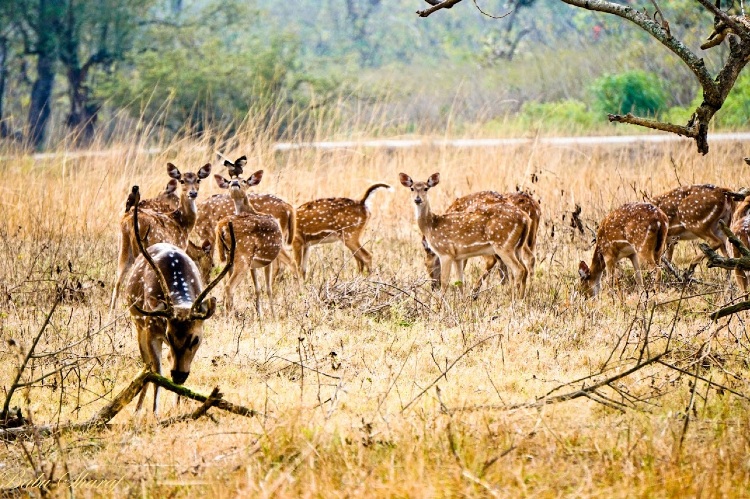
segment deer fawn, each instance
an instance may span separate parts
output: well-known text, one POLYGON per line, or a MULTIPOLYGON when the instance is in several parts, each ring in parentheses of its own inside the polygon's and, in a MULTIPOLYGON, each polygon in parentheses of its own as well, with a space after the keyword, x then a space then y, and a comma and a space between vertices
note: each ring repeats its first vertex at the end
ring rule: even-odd
POLYGON ((415 182, 406 174, 400 172, 399 177, 402 185, 410 189, 416 208, 417 223, 430 249, 437 254, 440 261, 441 287, 444 292, 450 282, 451 267, 455 265, 459 280, 463 282, 463 261, 470 257, 487 255, 499 257, 510 271, 516 292, 521 299, 525 294, 526 283, 528 276, 528 270, 522 258, 523 250, 527 244, 531 223, 530 218, 520 210, 506 203, 500 203, 473 211, 438 215, 431 212, 427 196, 427 191, 439 183, 439 173, 432 174, 426 182, 415 182))
MULTIPOLYGON (((656 197, 652 202, 657 206, 667 215, 669 222, 669 241, 667 246, 666 255, 667 260, 672 261, 674 247, 679 240, 704 239, 712 249, 719 250, 726 256, 726 238, 720 228, 721 221, 729 227, 737 201, 744 199, 747 194, 743 191, 739 192, 733 192, 728 189, 709 184, 680 187, 656 197)), ((701 253, 689 263, 692 270, 705 256, 701 253)))
MULTIPOLYGON (((175 193, 179 181, 173 178, 168 183, 164 190, 157 197, 149 199, 141 200, 139 203, 139 209, 144 211, 144 209, 161 212, 171 212, 177 209, 179 206, 180 197, 175 193)), ((132 193, 127 200, 125 212, 128 213, 132 207, 133 200, 131 199, 132 193)))
MULTIPOLYGON (((199 240, 209 240, 215 248, 216 228, 220 220, 235 214, 235 203, 229 194, 216 194, 198 204, 198 216, 194 230, 199 240)), ((295 230, 296 222, 296 214, 292 205, 274 195, 268 194, 261 194, 245 192, 251 207, 257 214, 269 215, 276 219, 281 229, 284 244, 291 245, 295 230)), ((247 161, 246 156, 242 156, 233 163, 225 159, 224 163, 231 178, 240 176, 247 161)), ((274 265, 280 264, 292 269, 293 273, 297 275, 297 267, 289 251, 283 246, 274 265)), ((215 175, 216 182, 221 187, 221 175, 215 175)), ((241 186, 246 192, 250 185, 241 182, 241 186)))
POLYGON ((200 168, 197 173, 188 172, 182 175, 174 164, 168 163, 167 167, 168 175, 182 184, 179 208, 169 213, 162 213, 150 210, 144 210, 141 214, 140 232, 137 236, 133 231, 132 214, 127 212, 121 220, 120 225, 121 233, 118 266, 115 284, 110 304, 110 311, 114 310, 119 293, 119 289, 126 273, 133 264, 136 254, 136 239, 146 240, 146 246, 159 242, 166 242, 183 249, 188 248, 188 236, 194 225, 197 215, 195 200, 198 194, 200 181, 208 176, 211 170, 211 165, 207 164, 200 168))
POLYGON ((370 186, 360 200, 355 200, 342 197, 317 199, 303 204, 297 208, 297 229, 294 236, 293 245, 294 257, 303 277, 306 277, 309 252, 310 247, 319 244, 332 243, 340 239, 351 252, 356 261, 360 272, 370 272, 372 261, 372 255, 362 244, 360 240, 371 215, 369 205, 371 193, 380 188, 392 189, 390 185, 383 183, 377 183, 370 186))
MULTIPOLYGON (((746 247, 750 247, 750 196, 739 203, 733 216, 733 222, 731 228, 735 234, 746 247)), ((748 274, 743 270, 735 268, 734 273, 737 283, 743 294, 747 293, 748 285, 748 274)), ((737 248, 728 241, 727 246, 729 250, 729 254, 734 258, 739 258, 742 256, 737 248)))
POLYGON ((620 259, 630 258, 635 271, 635 278, 639 286, 643 287, 642 265, 656 270, 655 282, 657 287, 660 279, 659 263, 666 246, 669 221, 666 214, 652 203, 628 203, 610 212, 603 220, 597 232, 596 241, 591 267, 581 260, 579 267, 579 274, 583 291, 589 297, 594 297, 599 294, 601 286, 601 277, 606 268, 609 275, 610 286, 614 287, 615 275, 615 265, 620 259))
MULTIPOLYGON (((539 204, 528 192, 517 192, 509 194, 501 194, 494 191, 480 191, 456 199, 448 208, 446 213, 455 213, 483 209, 498 203, 507 203, 517 207, 529 216, 531 222, 527 244, 527 248, 524 252, 525 263, 529 270, 530 279, 533 274, 536 262, 535 255, 536 238, 541 215, 541 208, 539 204)), ((425 265, 435 288, 440 285, 440 262, 438 257, 430 248, 424 236, 422 242, 425 252, 425 265)), ((494 255, 484 255, 485 265, 485 272, 480 278, 474 289, 475 296, 482 284, 490 274, 495 265, 499 263, 504 274, 505 273, 504 264, 494 255)), ((463 260, 464 267, 468 260, 463 260)))
MULTIPOLYGON (((144 362, 154 372, 161 374, 162 343, 168 345, 172 361, 171 378, 177 384, 183 384, 189 376, 192 361, 202 340, 203 322, 211 317, 215 311, 216 299, 207 295, 227 273, 233 263, 235 243, 233 231, 230 226, 231 248, 229 262, 217 278, 204 288, 202 278, 194 262, 180 247, 167 243, 156 243, 146 250, 140 238, 136 237, 136 245, 141 252, 134 264, 125 288, 130 306, 131 317, 137 330, 139 348, 144 362)), ((136 200, 133 216, 134 234, 140 234, 139 227, 138 187, 134 185, 133 190, 136 200)), ((140 412, 146 393, 146 386, 143 387, 135 410, 140 412)), ((154 395, 153 412, 157 412, 159 387, 154 384, 154 395)))
POLYGON ((280 253, 282 246, 282 233, 276 220, 269 215, 262 215, 256 212, 250 204, 245 193, 246 188, 257 184, 262 180, 263 171, 259 170, 246 180, 236 175, 231 181, 216 175, 219 188, 228 189, 235 204, 235 214, 220 220, 217 225, 216 230, 220 260, 226 261, 226 242, 229 228, 233 224, 239 245, 235 264, 232 268, 225 289, 225 307, 230 311, 233 307, 233 293, 246 271, 250 270, 255 290, 255 305, 259 318, 261 314, 260 297, 260 289, 257 272, 260 267, 264 269, 266 290, 270 303, 272 316, 275 316, 272 288, 272 263, 280 253))

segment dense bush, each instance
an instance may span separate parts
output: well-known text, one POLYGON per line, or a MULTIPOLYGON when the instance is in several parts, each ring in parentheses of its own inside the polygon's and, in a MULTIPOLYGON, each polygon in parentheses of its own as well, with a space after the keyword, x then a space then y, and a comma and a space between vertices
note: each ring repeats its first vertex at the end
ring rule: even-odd
POLYGON ((613 113, 620 114, 632 112, 637 115, 652 116, 666 109, 667 103, 667 96, 658 77, 653 73, 638 70, 615 74, 607 74, 596 79, 590 88, 594 98, 594 108, 601 113, 613 113))

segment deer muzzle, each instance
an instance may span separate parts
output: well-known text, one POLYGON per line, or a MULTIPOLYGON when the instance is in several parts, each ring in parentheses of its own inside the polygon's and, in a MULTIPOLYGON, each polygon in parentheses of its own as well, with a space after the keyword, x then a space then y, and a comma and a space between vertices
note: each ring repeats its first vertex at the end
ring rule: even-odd
POLYGON ((183 384, 187 379, 189 375, 189 371, 185 372, 176 370, 171 370, 171 378, 174 383, 179 384, 183 384))
POLYGON ((419 205, 423 203, 423 201, 421 197, 418 196, 414 198, 414 200, 415 204, 419 205))

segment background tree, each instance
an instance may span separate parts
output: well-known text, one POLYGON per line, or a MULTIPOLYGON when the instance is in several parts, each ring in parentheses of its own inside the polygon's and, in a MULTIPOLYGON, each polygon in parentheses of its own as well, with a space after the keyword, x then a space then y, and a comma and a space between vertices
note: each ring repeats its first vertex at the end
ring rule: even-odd
MULTIPOLYGON (((706 154, 709 149, 707 137, 709 123, 725 102, 741 71, 750 59, 750 19, 742 15, 731 14, 728 10, 721 10, 721 0, 716 0, 716 6, 707 0, 696 0, 714 19, 713 31, 706 29, 710 34, 706 42, 700 48, 704 50, 718 46, 726 39, 730 49, 723 65, 714 77, 708 70, 704 60, 691 51, 685 43, 672 35, 669 20, 665 18, 656 0, 652 0, 653 12, 642 12, 630 6, 603 0, 560 0, 564 3, 583 9, 610 14, 631 22, 654 38, 679 57, 691 71, 700 84, 703 92, 703 99, 685 125, 678 125, 632 114, 609 114, 609 121, 634 124, 650 128, 674 133, 694 139, 699 152, 706 154)), ((416 12, 419 16, 426 17, 439 10, 451 8, 463 0, 424 0, 433 7, 416 12)))

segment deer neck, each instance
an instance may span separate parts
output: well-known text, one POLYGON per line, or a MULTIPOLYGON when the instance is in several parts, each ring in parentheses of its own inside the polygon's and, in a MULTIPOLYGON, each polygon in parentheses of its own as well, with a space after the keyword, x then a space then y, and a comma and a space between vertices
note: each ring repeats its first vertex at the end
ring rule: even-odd
POLYGON ((252 214, 257 215, 258 213, 252 206, 249 202, 248 198, 245 192, 240 189, 231 189, 230 194, 231 199, 234 201, 235 207, 235 215, 252 214))
POLYGON ((432 229, 435 223, 436 215, 432 213, 427 199, 424 199, 422 203, 423 204, 415 205, 415 210, 417 222, 421 232, 430 240, 432 229))
POLYGON ((197 210, 195 198, 190 198, 187 194, 183 193, 180 197, 180 205, 177 211, 177 219, 181 226, 189 232, 191 231, 195 224, 197 217, 197 210))
MULTIPOLYGON (((596 245, 594 252, 592 260, 592 264, 590 270, 591 276, 591 280, 594 286, 599 287, 602 275, 605 269, 605 261, 602 253, 599 247, 596 245)), ((609 269, 608 272, 613 272, 615 269, 609 269)))

